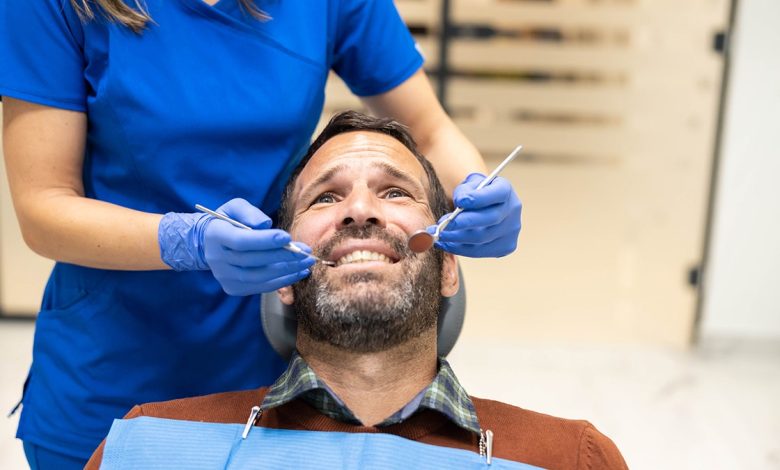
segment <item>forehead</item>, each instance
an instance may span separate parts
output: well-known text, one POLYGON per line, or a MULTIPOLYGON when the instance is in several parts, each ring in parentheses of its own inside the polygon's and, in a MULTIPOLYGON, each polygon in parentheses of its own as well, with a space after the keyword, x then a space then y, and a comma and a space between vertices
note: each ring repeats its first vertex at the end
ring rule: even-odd
POLYGON ((337 135, 332 138, 316 151, 299 176, 296 183, 295 193, 299 194, 316 177, 334 167, 343 166, 345 170, 354 169, 368 168, 374 163, 383 163, 388 164, 416 178, 423 186, 427 188, 425 171, 420 163, 410 150, 395 138, 378 132, 362 131, 355 131, 337 135))

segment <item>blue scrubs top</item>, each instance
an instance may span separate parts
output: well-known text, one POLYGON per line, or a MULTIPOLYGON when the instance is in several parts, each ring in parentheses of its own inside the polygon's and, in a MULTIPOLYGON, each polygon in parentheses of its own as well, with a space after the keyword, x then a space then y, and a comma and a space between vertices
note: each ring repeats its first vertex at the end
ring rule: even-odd
MULTIPOLYGON (((422 66, 422 58, 391 0, 258 0, 256 4, 273 18, 269 21, 257 21, 243 11, 236 0, 220 0, 213 8, 200 0, 145 0, 154 22, 141 35, 100 18, 82 25, 68 0, 1 0, 0 5, 0 94, 49 106, 88 113, 88 129, 83 178, 86 196, 146 212, 192 212, 195 202, 214 208, 234 197, 245 198, 270 215, 277 210, 282 186, 307 146, 322 109, 327 72, 333 68, 357 95, 375 95, 401 84, 422 66)), ((227 297, 209 272, 109 271, 57 263, 47 284, 35 333, 33 357, 18 433, 21 439, 65 454, 87 458, 106 435, 114 418, 121 417, 135 404, 271 384, 285 366, 266 341, 259 320, 259 297, 227 297)))

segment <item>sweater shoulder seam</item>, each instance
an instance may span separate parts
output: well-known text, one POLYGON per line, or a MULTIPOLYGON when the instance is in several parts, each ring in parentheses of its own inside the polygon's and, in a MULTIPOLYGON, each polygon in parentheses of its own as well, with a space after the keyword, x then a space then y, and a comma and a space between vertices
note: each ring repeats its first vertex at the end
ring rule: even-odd
POLYGON ((592 460, 591 462, 593 444, 592 433, 589 432, 593 426, 589 423, 586 423, 583 428, 580 434, 577 462, 576 468, 579 469, 583 468, 592 469, 592 460), (585 455, 584 468, 582 465, 583 453, 585 455), (582 448, 584 444, 585 449, 582 448))

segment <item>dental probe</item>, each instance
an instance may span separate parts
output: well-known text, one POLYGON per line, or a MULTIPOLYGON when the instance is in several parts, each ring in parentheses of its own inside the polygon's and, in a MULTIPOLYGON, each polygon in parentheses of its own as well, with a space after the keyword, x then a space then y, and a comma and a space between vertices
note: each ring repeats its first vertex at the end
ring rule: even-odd
MULTIPOLYGON (((252 228, 227 216, 224 215, 207 208, 199 204, 195 204, 195 208, 200 211, 208 214, 214 217, 229 223, 236 227, 249 230, 253 230, 252 228)), ((291 242, 286 245, 283 248, 294 253, 301 254, 311 257, 320 262, 328 266, 335 266, 336 262, 325 260, 314 255, 306 252, 291 242)))
MULTIPOLYGON (((431 248, 438 239, 440 234, 453 219, 465 209, 458 207, 452 213, 436 226, 435 232, 431 234, 424 229, 419 230, 413 233, 409 238, 407 244, 410 250, 416 253, 421 253, 426 251, 431 248)), ((482 180, 475 190, 480 190, 492 182, 505 167, 509 163, 519 154, 523 147, 522 145, 518 145, 484 180, 482 180)))

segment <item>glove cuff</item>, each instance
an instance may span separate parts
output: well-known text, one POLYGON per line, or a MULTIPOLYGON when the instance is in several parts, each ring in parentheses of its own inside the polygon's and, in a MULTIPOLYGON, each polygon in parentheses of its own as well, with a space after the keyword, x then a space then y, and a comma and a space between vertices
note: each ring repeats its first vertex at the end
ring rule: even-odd
POLYGON ((158 239, 162 261, 176 271, 208 270, 209 267, 205 260, 203 245, 203 237, 206 227, 211 219, 207 214, 191 213, 175 213, 171 212, 164 215, 160 222, 158 229, 158 239))

